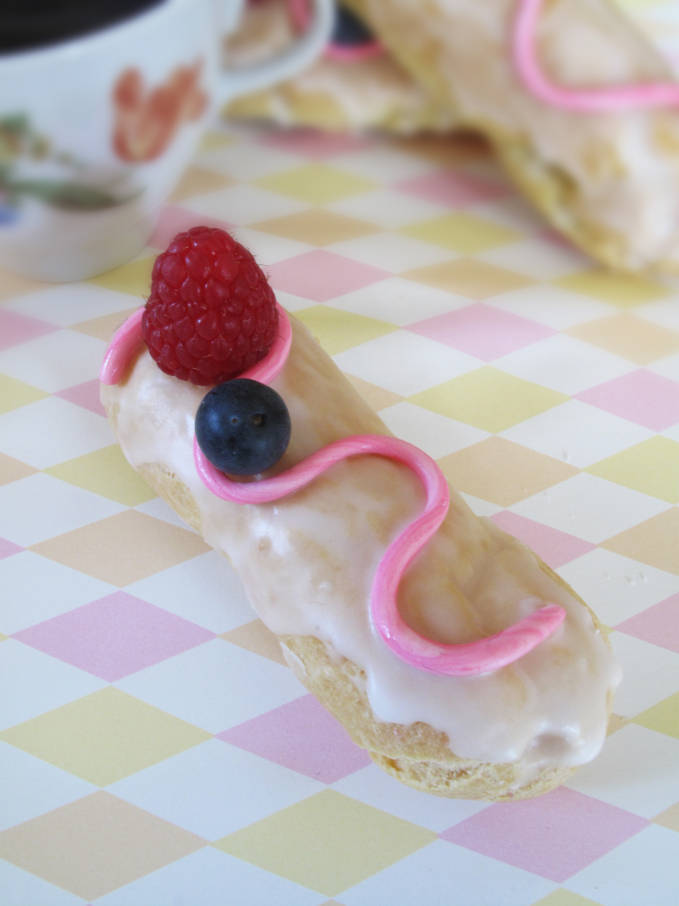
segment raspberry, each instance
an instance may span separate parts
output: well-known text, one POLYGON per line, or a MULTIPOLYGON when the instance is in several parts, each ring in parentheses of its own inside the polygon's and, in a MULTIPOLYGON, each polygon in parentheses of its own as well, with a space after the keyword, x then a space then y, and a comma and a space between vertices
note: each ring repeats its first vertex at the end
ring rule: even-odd
POLYGON ((143 312, 142 331, 151 355, 164 372, 197 385, 218 384, 239 375, 266 355, 275 339, 278 319, 274 293, 251 253, 224 231, 216 228, 195 227, 176 236, 165 251, 157 257, 152 272, 151 293, 143 312))

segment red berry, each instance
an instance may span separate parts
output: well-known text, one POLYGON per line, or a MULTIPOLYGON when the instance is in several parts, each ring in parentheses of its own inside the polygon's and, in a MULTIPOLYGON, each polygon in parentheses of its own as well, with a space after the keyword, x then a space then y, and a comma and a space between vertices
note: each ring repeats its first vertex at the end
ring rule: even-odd
POLYGON ((238 376, 265 356, 274 341, 278 320, 274 293, 250 252, 219 228, 195 227, 174 238, 165 252, 157 256, 152 273, 151 293, 142 318, 142 332, 151 355, 164 372, 197 385, 217 384, 238 376))

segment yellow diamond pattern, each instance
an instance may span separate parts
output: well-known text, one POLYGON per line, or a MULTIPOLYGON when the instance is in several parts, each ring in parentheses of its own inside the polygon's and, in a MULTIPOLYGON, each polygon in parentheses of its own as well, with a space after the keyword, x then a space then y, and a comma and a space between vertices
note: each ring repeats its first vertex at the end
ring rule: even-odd
POLYGON ((439 289, 476 300, 481 300, 529 285, 532 281, 527 278, 508 270, 488 264, 483 261, 470 258, 461 258, 403 272, 402 277, 439 289))
POLYGON ((260 187, 315 205, 327 204, 370 191, 375 188, 375 184, 366 179, 322 163, 313 163, 305 166, 263 177, 256 182, 260 187))
POLYGON ((6 375, 0 374, 0 414, 4 413, 44 398, 48 395, 44 392, 23 382, 6 375))
POLYGON ((50 474, 75 486, 89 490, 128 506, 134 506, 155 498, 156 494, 130 466, 125 459, 118 445, 113 445, 44 470, 50 474))
POLYGON ((675 506, 611 538, 601 545, 607 549, 679 576, 679 508, 675 506))
POLYGON ((620 308, 635 307, 661 298, 668 295, 668 289, 661 284, 641 276, 626 274, 616 274, 600 269, 591 269, 579 273, 566 276, 555 282, 564 288, 612 304, 620 308))
POLYGON ((663 436, 655 436, 643 442, 595 464, 588 468, 589 472, 628 487, 672 503, 679 503, 679 443, 663 436))
POLYGON ((143 297, 139 299, 137 304, 124 311, 114 313, 89 320, 75 325, 72 329, 89 336, 108 342, 113 334, 124 322, 128 317, 144 303, 149 291, 148 286, 144 292, 143 297))
POLYGON ((410 397, 410 401, 438 413, 493 433, 503 431, 524 420, 556 406, 567 399, 565 395, 533 383, 514 377, 488 365, 410 397))
POLYGON ((647 728, 679 739, 679 692, 663 700, 635 717, 633 722, 647 728))
POLYGON ((564 889, 559 889, 530 905, 533 906, 602 906, 595 901, 564 889))
POLYGON ((220 840, 215 845, 220 849, 328 896, 333 896, 436 839, 436 834, 328 789, 220 840))
POLYGON ((463 254, 474 254, 492 249, 517 239, 518 235, 515 231, 490 221, 465 213, 453 213, 411 225, 401 230, 404 235, 444 247, 463 254))
POLYGON ((665 329, 627 313, 616 316, 597 320, 581 325, 568 331, 571 335, 613 353, 639 365, 645 365, 679 352, 679 332, 665 329))
POLYGON ((349 217, 319 208, 313 208, 298 213, 253 224, 254 229, 322 247, 335 243, 375 233, 379 230, 375 225, 359 219, 349 217))
POLYGON ((304 309, 297 313, 297 317, 305 324, 329 354, 334 355, 363 342, 383 336, 396 330, 395 326, 379 320, 335 309, 325 305, 317 305, 304 309))
POLYGON ((210 738, 210 734, 112 687, 106 688, 0 733, 0 739, 99 786, 105 786, 210 738))
POLYGON ((93 278, 89 281, 95 285, 137 297, 141 300, 145 300, 149 293, 150 287, 151 272, 154 260, 154 256, 145 256, 134 260, 93 278))
POLYGON ((575 468, 552 458, 538 453, 499 437, 491 437, 439 460, 439 465, 453 487, 458 490, 503 506, 508 506, 560 482, 577 473, 575 468))
POLYGON ((0 485, 6 484, 34 473, 36 469, 18 460, 0 453, 0 485))

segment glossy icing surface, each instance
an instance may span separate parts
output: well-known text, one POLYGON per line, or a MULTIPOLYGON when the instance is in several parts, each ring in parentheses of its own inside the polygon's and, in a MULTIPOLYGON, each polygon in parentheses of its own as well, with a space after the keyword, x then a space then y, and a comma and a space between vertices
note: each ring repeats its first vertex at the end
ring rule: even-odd
POLYGON ((389 436, 370 434, 352 436, 327 445, 279 475, 253 482, 233 481, 212 466, 194 439, 194 457, 198 473, 206 487, 220 499, 240 503, 269 503, 285 498, 305 488, 335 465, 357 455, 377 455, 405 464, 420 481, 426 493, 425 506, 388 545, 378 564, 368 597, 372 624, 394 655, 416 668, 440 675, 463 676, 478 675, 499 669, 520 659, 558 629, 565 617, 565 611, 557 605, 547 604, 528 614, 519 622, 493 635, 464 643, 441 643, 418 634, 401 618, 398 607, 398 593, 401 580, 410 563, 427 545, 445 518, 449 503, 448 487, 436 463, 414 446, 389 436))
MULTIPOLYGON (((327 445, 276 476, 255 481, 234 481, 214 467, 204 454, 195 436, 193 446, 196 469, 204 485, 220 499, 243 504, 272 503, 305 488, 337 463, 358 455, 378 455, 405 464, 420 481, 426 494, 425 508, 411 520, 387 547, 378 564, 369 594, 371 622, 393 653, 415 667, 441 675, 477 675, 512 664, 559 628, 566 612, 556 604, 546 604, 517 623, 493 635, 465 643, 445 644, 419 635, 402 619, 398 607, 399 586, 407 568, 437 532, 447 513, 450 500, 448 485, 436 462, 415 446, 382 433, 351 436, 327 445)), ((114 334, 100 371, 100 380, 105 384, 117 384, 123 379, 143 345, 142 313, 140 308, 114 334)), ((240 376, 262 383, 269 383, 278 376, 286 364, 292 341, 291 325, 286 311, 277 304, 278 324, 275 340, 266 355, 240 376)))
MULTIPOLYGON (((366 602, 370 582, 386 544, 422 507, 422 490, 405 466, 370 456, 339 464, 283 504, 235 504, 216 499, 199 478, 193 460, 194 415, 205 391, 163 375, 147 353, 141 354, 124 384, 103 388, 103 400, 114 412, 121 446, 132 465, 161 464, 187 487, 199 508, 202 534, 212 546, 227 553, 240 574, 253 605, 267 625, 279 635, 313 635, 338 657, 346 657, 364 670, 366 693, 377 719, 405 724, 422 721, 447 734, 457 755, 492 762, 524 760, 524 764, 578 764, 593 758, 604 740, 609 699, 619 677, 609 649, 588 612, 526 549, 487 521, 477 519, 455 493, 451 493, 451 507, 439 532, 405 575, 399 601, 402 619, 417 632, 444 643, 468 641, 497 632, 533 611, 546 600, 564 607, 568 618, 561 629, 518 662, 489 675, 470 677, 435 676, 396 659, 371 627, 366 602)), ((280 466, 281 472, 325 445, 355 433, 389 433, 300 325, 294 325, 294 343, 286 366, 272 385, 287 401, 293 424, 292 442, 280 466)))

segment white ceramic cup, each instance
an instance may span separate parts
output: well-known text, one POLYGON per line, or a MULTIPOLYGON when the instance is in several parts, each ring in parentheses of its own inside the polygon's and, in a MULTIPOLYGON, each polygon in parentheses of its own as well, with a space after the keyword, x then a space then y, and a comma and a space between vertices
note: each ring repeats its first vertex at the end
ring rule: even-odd
POLYGON ((94 276, 131 258, 143 248, 153 230, 159 212, 191 158, 207 122, 229 98, 279 81, 310 64, 323 50, 333 25, 333 0, 314 0, 314 18, 309 29, 283 55, 240 71, 222 68, 223 37, 237 26, 244 0, 165 0, 161 4, 116 25, 48 47, 0 56, 0 265, 27 276, 52 281, 71 281, 94 276))

